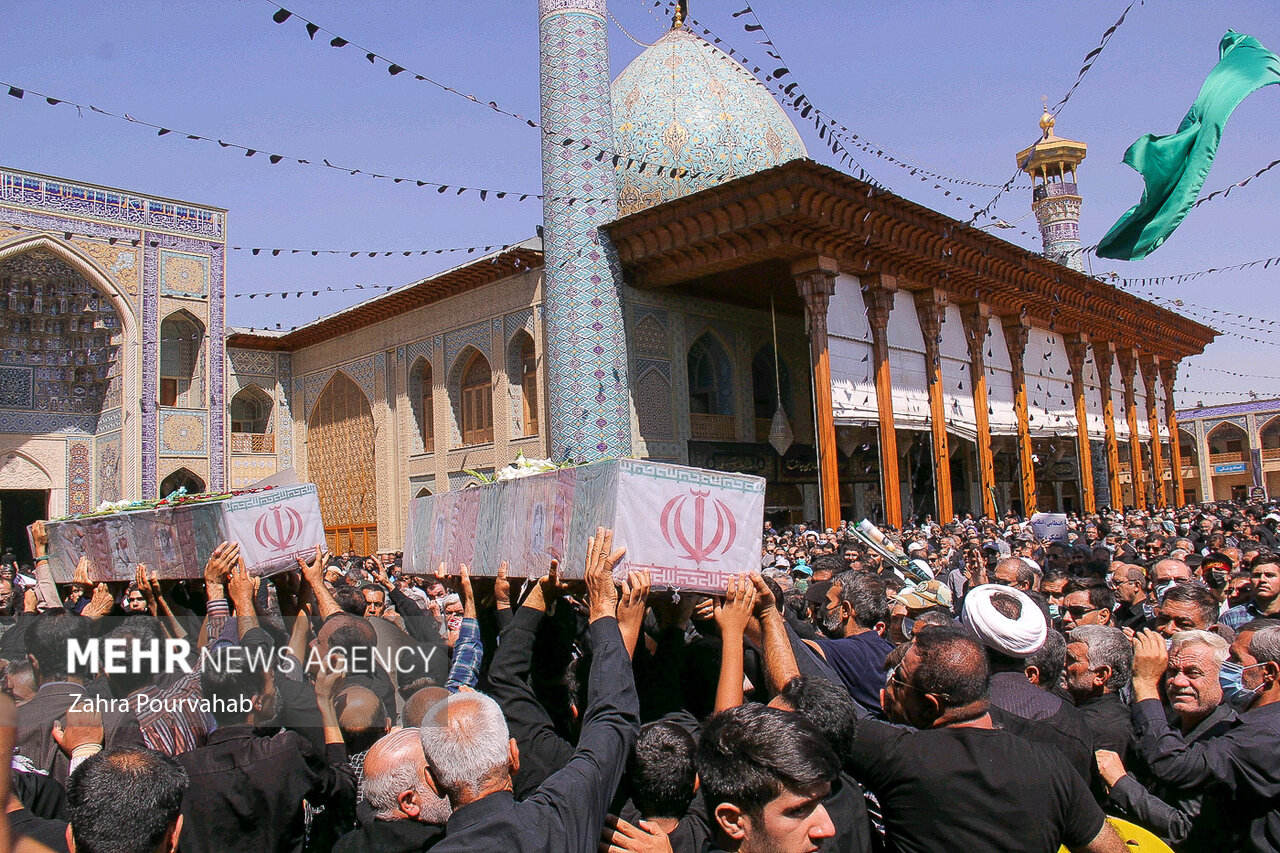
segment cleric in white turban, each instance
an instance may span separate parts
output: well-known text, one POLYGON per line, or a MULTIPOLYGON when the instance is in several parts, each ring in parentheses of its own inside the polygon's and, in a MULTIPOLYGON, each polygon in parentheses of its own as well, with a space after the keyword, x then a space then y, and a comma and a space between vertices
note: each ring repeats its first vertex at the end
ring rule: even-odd
POLYGON ((960 621, 973 632, 981 643, 996 652, 1012 658, 1025 658, 1038 652, 1046 641, 1048 626, 1044 613, 1034 601, 1020 590, 997 584, 988 584, 973 589, 966 595, 960 621))

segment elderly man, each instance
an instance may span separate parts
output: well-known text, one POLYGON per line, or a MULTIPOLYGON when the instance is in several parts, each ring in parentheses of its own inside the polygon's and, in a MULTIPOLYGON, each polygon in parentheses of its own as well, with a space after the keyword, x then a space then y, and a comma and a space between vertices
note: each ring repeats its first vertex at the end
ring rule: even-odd
POLYGON ((1038 579, 1037 573, 1026 560, 1021 557, 1010 557, 999 561, 996 565, 994 572, 995 582, 1026 592, 1036 588, 1038 579))
POLYGON ((1064 589, 1063 603, 1060 609, 1064 632, 1069 632, 1078 626, 1089 625, 1110 625, 1115 608, 1115 595, 1104 581, 1094 578, 1080 578, 1071 580, 1064 589))
POLYGON ((1154 612, 1146 586, 1146 573, 1140 566, 1122 563, 1113 564, 1110 585, 1114 591, 1117 607, 1112 619, 1118 627, 1136 630, 1147 627, 1152 621, 1154 612))
POLYGON ((1069 632, 1066 650, 1066 688, 1092 733, 1094 749, 1107 749, 1127 758, 1134 742, 1130 710, 1121 697, 1121 690, 1128 686, 1131 677, 1133 654, 1131 643, 1121 629, 1101 625, 1080 625, 1069 632))
POLYGON ((1026 659, 1039 651, 1045 644, 1049 628, 1043 612, 1027 594, 1007 587, 992 584, 976 588, 965 599, 961 620, 985 648, 991 672, 990 699, 992 717, 1002 726, 1033 741, 1058 748, 1083 778, 1089 778, 1093 757, 1092 736, 1086 723, 1077 709, 1057 695, 1032 685, 1026 674, 1026 659))
MULTIPOLYGON (((1189 853, 1220 850, 1230 833, 1230 802, 1227 790, 1220 785, 1198 786, 1187 788, 1156 783, 1148 790, 1129 773, 1119 754, 1099 749, 1097 759, 1101 777, 1109 789, 1109 801, 1141 825, 1150 829, 1169 844, 1189 853)), ((1223 735, 1236 725, 1237 715, 1224 701, 1218 674, 1228 654, 1228 644, 1219 636, 1201 630, 1176 633, 1170 642, 1168 667, 1164 676, 1164 686, 1169 706, 1176 715, 1181 736, 1186 743, 1193 744, 1223 735)))
POLYGON ((989 669, 984 649, 957 626, 926 626, 919 629, 888 681, 884 700, 891 719, 914 728, 903 728, 868 719, 859 720, 848 770, 874 793, 882 806, 886 833, 900 850, 960 850, 1049 851, 1064 845, 1071 851, 1120 851, 1126 849, 1090 796, 1086 784, 1055 751, 1040 748, 996 726, 989 711, 989 669))
POLYGON ((1185 562, 1175 559, 1164 559, 1156 562, 1152 569, 1152 577, 1153 591, 1156 598, 1160 598, 1175 585, 1190 582, 1193 576, 1192 570, 1185 562))
POLYGON ((408 853, 427 849, 442 837, 451 811, 448 801, 438 794, 429 775, 421 743, 421 732, 416 728, 404 728, 386 735, 369 749, 364 761, 364 797, 370 812, 361 814, 361 826, 345 835, 334 848, 334 853, 408 853))
POLYGON ((1222 614, 1219 621, 1235 630, 1250 620, 1263 618, 1277 618, 1280 614, 1280 558, 1268 552, 1260 553, 1252 562, 1250 568, 1252 591, 1252 600, 1228 610, 1222 614))
POLYGON ((1169 667, 1165 638, 1148 631, 1135 638, 1134 721, 1139 740, 1139 751, 1154 776, 1164 783, 1188 788, 1213 783, 1225 786, 1232 800, 1232 821, 1243 832, 1238 841, 1222 839, 1220 849, 1271 851, 1280 849, 1280 729, 1280 627, 1264 627, 1258 630, 1248 624, 1242 626, 1230 651, 1231 662, 1239 666, 1239 675, 1248 705, 1237 726, 1221 736, 1192 743, 1172 732, 1160 699, 1160 683, 1169 667))
POLYGON ((592 654, 581 733, 573 756, 525 799, 517 803, 512 793, 512 775, 519 767, 519 752, 498 703, 480 692, 457 693, 437 705, 423 722, 422 741, 432 778, 455 809, 446 826, 446 838, 433 849, 450 853, 500 849, 509 853, 532 851, 593 853, 598 847, 604 817, 639 729, 639 704, 630 662, 616 618, 618 595, 611 572, 626 551, 612 549, 612 532, 600 528, 588 544, 585 576, 589 605, 588 615, 592 654))
POLYGON ((1166 592, 1157 609, 1156 622, 1156 631, 1168 638, 1181 631, 1198 630, 1209 630, 1218 617, 1218 606, 1217 601, 1211 590, 1197 583, 1175 585, 1166 592))

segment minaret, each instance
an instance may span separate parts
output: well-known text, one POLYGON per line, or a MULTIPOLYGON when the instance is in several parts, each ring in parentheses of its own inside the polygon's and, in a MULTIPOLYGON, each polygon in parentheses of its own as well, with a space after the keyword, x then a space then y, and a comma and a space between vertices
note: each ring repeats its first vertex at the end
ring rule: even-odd
POLYGON ((544 327, 550 443, 553 459, 583 461, 632 454, 626 352, 620 296, 621 272, 600 225, 617 218, 617 189, 613 159, 600 151, 613 152, 613 129, 605 0, 540 0, 540 69, 544 211, 544 327))
POLYGON ((1078 191, 1076 168, 1086 155, 1087 145, 1081 142, 1058 138, 1054 133, 1055 118, 1049 113, 1047 106, 1039 122, 1043 137, 1033 145, 1017 154, 1018 167, 1031 176, 1033 183, 1033 209, 1041 230, 1044 256, 1079 271, 1085 271, 1079 233, 1079 221, 1082 199, 1078 191))

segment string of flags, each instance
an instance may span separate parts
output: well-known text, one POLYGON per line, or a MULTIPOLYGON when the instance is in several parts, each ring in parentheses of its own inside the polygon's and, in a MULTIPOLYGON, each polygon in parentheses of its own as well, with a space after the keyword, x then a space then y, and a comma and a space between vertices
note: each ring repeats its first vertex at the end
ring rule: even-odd
MULTIPOLYGON (((923 180, 932 179, 965 186, 997 188, 1001 185, 971 180, 948 174, 913 161, 910 157, 887 146, 877 143, 851 130, 836 120, 824 114, 815 105, 814 112, 826 118, 832 133, 837 132, 861 150, 911 172, 912 176, 919 177, 923 180)), ((696 27, 716 45, 763 77, 766 84, 771 84, 776 91, 785 98, 790 98, 791 94, 779 79, 777 75, 764 72, 742 52, 735 49, 701 22, 691 16, 685 18, 685 25, 696 27)), ((734 15, 735 18, 745 14, 751 14, 756 23, 743 25, 747 32, 759 31, 765 39, 756 43, 765 47, 767 55, 779 62, 784 62, 777 47, 771 40, 755 12, 749 6, 734 15)), ((657 0, 654 6, 665 5, 662 12, 670 17, 674 0, 657 0)), ((803 103, 811 103, 806 96, 803 103)))
MULTIPOLYGON (((1081 83, 1103 52, 1118 29, 1123 25, 1134 5, 1145 5, 1145 0, 1130 0, 1118 19, 1105 31, 1097 46, 1086 54, 1075 81, 1066 93, 1049 112, 1056 117, 1075 93, 1081 83)), ((996 193, 989 203, 969 220, 970 225, 980 216, 990 216, 990 211, 1003 195, 1011 189, 1023 173, 1024 162, 1014 174, 996 193)))
MULTIPOLYGON (((195 133, 175 129, 138 118, 129 113, 118 113, 90 104, 82 104, 68 99, 51 96, 31 89, 0 81, 0 88, 6 88, 9 96, 23 101, 28 94, 42 99, 51 106, 65 105, 76 108, 82 115, 85 109, 100 115, 156 130, 158 136, 176 134, 190 141, 217 144, 220 148, 241 151, 246 158, 260 155, 273 165, 286 161, 309 167, 323 168, 358 176, 390 181, 395 184, 408 183, 420 188, 431 187, 441 194, 452 192, 457 196, 471 193, 484 202, 491 196, 496 199, 507 199, 522 202, 532 199, 545 200, 542 194, 443 183, 422 179, 389 175, 336 164, 325 158, 318 161, 274 153, 257 146, 249 146, 195 133)), ((600 202, 598 198, 552 196, 553 200, 574 204, 600 202)))
MULTIPOLYGON (((508 250, 517 244, 494 244, 482 246, 389 250, 381 249, 369 250, 301 248, 276 248, 233 246, 225 246, 229 250, 248 253, 255 256, 307 255, 311 256, 328 255, 355 257, 425 256, 459 253, 484 255, 508 250)), ((142 245, 142 238, 106 237, 69 231, 54 232, 18 223, 0 221, 0 227, 21 231, 30 231, 34 233, 57 233, 68 242, 74 238, 112 245, 128 245, 136 248, 142 245)), ((147 241, 148 247, 158 247, 160 243, 153 239, 147 241)))
POLYGON ((589 141, 568 136, 549 130, 535 120, 501 106, 494 100, 485 101, 475 95, 463 92, 443 82, 408 68, 374 51, 364 47, 309 19, 270 0, 262 0, 275 10, 271 19, 278 25, 294 20, 304 24, 309 41, 314 42, 319 34, 329 37, 328 46, 339 49, 349 47, 363 52, 365 58, 371 65, 384 67, 390 76, 395 77, 404 74, 416 81, 425 83, 497 113, 519 121, 549 137, 565 148, 576 146, 583 152, 594 152, 596 163, 610 158, 615 169, 635 170, 638 174, 652 169, 660 176, 668 174, 674 177, 706 178, 717 181, 732 177, 729 172, 716 173, 693 170, 683 166, 655 163, 619 154, 610 148, 604 148, 589 141))
POLYGON ((1245 373, 1218 368, 1207 367, 1196 364, 1187 364, 1183 366, 1197 370, 1227 375, 1238 378, 1258 379, 1280 381, 1280 376, 1274 375, 1265 375, 1245 373))
POLYGON ((1233 189, 1244 187, 1252 181, 1280 165, 1280 159, 1276 159, 1243 180, 1224 188, 1213 192, 1197 200, 1192 206, 1193 209, 1214 199, 1220 197, 1226 198, 1233 189))
POLYGON ((1138 292, 1142 295, 1180 309, 1212 315, 1215 322, 1226 323, 1261 333, 1273 333, 1280 332, 1280 321, 1237 312, 1233 312, 1202 305, 1179 298, 1172 298, 1149 292, 1138 292))
MULTIPOLYGON (((1205 276, 1254 268, 1260 265, 1266 270, 1273 265, 1280 265, 1280 257, 1270 257, 1237 264, 1210 268, 1191 272, 1177 273, 1159 276, 1123 278, 1116 276, 1109 278, 1114 284, 1135 287, 1150 287, 1164 285, 1174 285, 1194 281, 1205 276)), ((1088 251, 1097 247, 1089 247, 1081 251, 1088 251)))
POLYGON ((399 255, 404 257, 446 254, 450 253, 485 254, 496 251, 505 251, 514 244, 494 244, 496 245, 425 249, 391 250, 312 249, 308 248, 275 248, 228 246, 233 251, 248 252, 254 256, 308 255, 312 256, 327 255, 343 255, 353 258, 363 256, 372 257, 387 257, 399 255))

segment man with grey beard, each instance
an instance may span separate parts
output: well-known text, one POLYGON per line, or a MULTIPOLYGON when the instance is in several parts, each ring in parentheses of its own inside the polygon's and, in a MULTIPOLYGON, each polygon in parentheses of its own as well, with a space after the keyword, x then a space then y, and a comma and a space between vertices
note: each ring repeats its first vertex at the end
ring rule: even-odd
POLYGON ((883 635, 887 629, 888 604, 885 584, 878 577, 864 572, 846 571, 834 578, 829 589, 821 626, 828 639, 819 639, 810 643, 835 671, 853 699, 879 716, 881 712, 880 691, 885 685, 884 661, 893 648, 883 635))
POLYGON ((428 849, 443 836, 445 824, 451 813, 448 800, 438 794, 428 772, 419 728, 403 728, 384 736, 368 750, 364 760, 364 802, 359 809, 361 826, 343 836, 334 848, 334 853, 406 853, 428 849))

